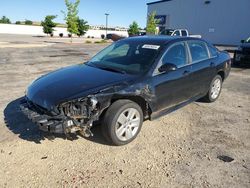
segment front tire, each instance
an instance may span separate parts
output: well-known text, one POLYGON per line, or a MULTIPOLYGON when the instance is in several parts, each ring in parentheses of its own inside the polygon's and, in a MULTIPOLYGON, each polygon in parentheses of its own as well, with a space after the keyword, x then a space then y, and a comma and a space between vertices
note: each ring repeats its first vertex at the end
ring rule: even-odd
POLYGON ((142 126, 143 120, 143 113, 141 107, 137 104, 129 100, 118 100, 112 104, 106 112, 104 118, 104 119, 102 127, 102 131, 105 138, 112 144, 118 146, 125 145, 131 142, 136 138, 140 131, 142 126))
POLYGON ((211 103, 216 101, 219 97, 221 93, 222 87, 222 77, 220 75, 216 75, 212 81, 210 85, 209 91, 208 91, 207 95, 203 98, 206 102, 211 103))

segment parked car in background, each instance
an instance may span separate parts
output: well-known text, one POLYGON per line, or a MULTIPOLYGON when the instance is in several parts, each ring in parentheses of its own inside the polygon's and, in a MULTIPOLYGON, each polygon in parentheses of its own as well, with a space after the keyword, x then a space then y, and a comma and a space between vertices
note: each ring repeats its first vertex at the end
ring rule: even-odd
POLYGON ((115 42, 116 41, 126 38, 126 37, 115 34, 107 34, 107 39, 110 39, 115 42))
POLYGON ((237 65, 241 64, 242 63, 250 64, 250 36, 248 39, 244 40, 241 41, 241 44, 235 52, 234 55, 234 64, 237 65))
POLYGON ((187 29, 166 29, 162 31, 161 30, 160 35, 175 36, 190 37, 198 38, 202 38, 201 35, 190 35, 187 29))
POLYGON ((208 102, 214 102, 219 98, 222 88, 223 81, 228 77, 231 66, 231 59, 227 52, 218 51, 214 46, 201 39, 186 37, 148 36, 142 36, 140 37, 133 37, 121 40, 112 44, 99 53, 86 63, 68 67, 55 71, 36 80, 28 87, 25 98, 21 103, 21 110, 32 120, 38 124, 41 130, 56 133, 63 133, 67 134, 72 133, 79 132, 86 136, 92 136, 91 130, 93 123, 97 121, 101 122, 102 130, 105 137, 111 144, 118 145, 122 145, 127 144, 135 139, 140 131, 144 120, 153 120, 173 111, 201 98, 208 102))

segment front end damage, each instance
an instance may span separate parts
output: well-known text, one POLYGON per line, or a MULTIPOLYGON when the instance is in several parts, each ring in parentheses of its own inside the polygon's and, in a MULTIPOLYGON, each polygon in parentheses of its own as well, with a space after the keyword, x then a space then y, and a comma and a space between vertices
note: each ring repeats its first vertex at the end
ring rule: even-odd
MULTIPOLYGON (((53 110, 48 110, 34 103, 26 97, 21 103, 20 107, 24 114, 35 123, 38 124, 39 128, 44 131, 52 133, 66 134, 79 132, 86 137, 93 136, 91 129, 94 122, 98 121, 105 110, 110 106, 113 101, 121 99, 131 99, 135 97, 139 97, 146 100, 146 105, 140 104, 145 107, 145 117, 149 117, 149 113, 152 109, 154 103, 155 97, 153 91, 146 82, 143 84, 135 84, 130 85, 126 83, 120 84, 116 86, 112 86, 105 89, 101 90, 97 93, 88 96, 83 98, 81 97, 77 99, 66 102, 61 103, 57 106, 53 107, 53 110)), ((141 101, 137 101, 139 105, 141 101)))
POLYGON ((63 103, 59 105, 54 109, 50 111, 39 106, 35 104, 27 98, 21 101, 20 107, 22 112, 31 120, 38 125, 41 130, 46 132, 62 134, 66 134, 80 132, 84 136, 88 137, 93 135, 90 129, 92 128, 93 122, 98 120, 101 113, 109 106, 108 102, 102 103, 99 102, 97 97, 93 96, 89 96, 83 99, 79 99, 68 102, 63 103))

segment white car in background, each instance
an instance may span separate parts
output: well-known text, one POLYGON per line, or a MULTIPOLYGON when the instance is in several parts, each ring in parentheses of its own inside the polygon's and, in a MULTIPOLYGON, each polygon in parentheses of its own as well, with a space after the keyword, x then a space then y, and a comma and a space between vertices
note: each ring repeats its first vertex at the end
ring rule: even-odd
POLYGON ((200 35, 190 35, 187 29, 166 29, 162 31, 161 30, 160 35, 176 36, 191 37, 198 38, 202 38, 202 36, 200 35))

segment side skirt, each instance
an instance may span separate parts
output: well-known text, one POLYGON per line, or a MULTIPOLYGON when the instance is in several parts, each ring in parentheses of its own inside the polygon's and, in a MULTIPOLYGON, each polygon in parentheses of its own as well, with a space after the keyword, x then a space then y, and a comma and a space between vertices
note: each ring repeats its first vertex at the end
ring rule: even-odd
POLYGON ((152 121, 157 119, 161 117, 177 110, 193 102, 194 102, 203 97, 204 96, 196 96, 198 97, 194 97, 184 102, 177 105, 163 110, 159 112, 152 113, 150 117, 151 122, 152 121))

